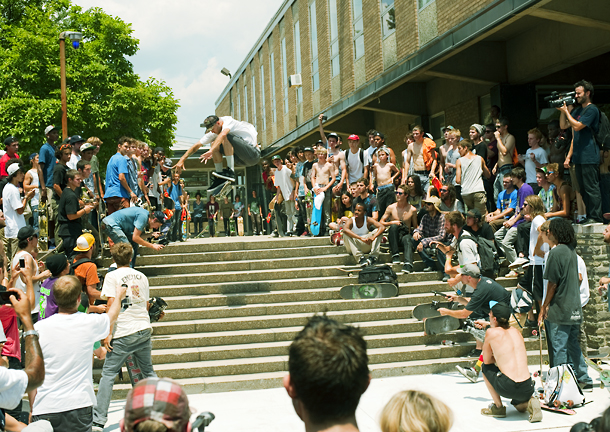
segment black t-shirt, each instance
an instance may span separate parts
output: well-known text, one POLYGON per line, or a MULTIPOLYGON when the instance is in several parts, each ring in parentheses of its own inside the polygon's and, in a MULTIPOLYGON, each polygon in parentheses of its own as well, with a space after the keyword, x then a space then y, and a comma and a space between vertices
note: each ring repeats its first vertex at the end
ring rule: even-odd
POLYGON ((475 232, 471 227, 466 225, 464 226, 464 230, 467 231, 477 238, 481 237, 487 239, 491 241, 494 241, 494 234, 493 230, 490 225, 485 222, 479 227, 479 230, 475 232))
POLYGON ((363 203, 366 209, 366 217, 372 217, 374 211, 378 211, 377 199, 375 195, 369 193, 369 195, 364 199, 359 196, 354 199, 353 202, 352 209, 354 209, 356 204, 363 203))
POLYGON ((495 281, 486 277, 481 277, 479 282, 476 287, 469 302, 465 307, 465 309, 472 312, 471 318, 475 319, 484 318, 488 318, 491 309, 489 305, 490 301, 502 302, 510 306, 510 293, 505 288, 495 281))
POLYGON ((303 174, 302 174, 304 177, 306 182, 307 188, 311 190, 312 188, 311 179, 309 175, 310 172, 315 161, 305 161, 303 165, 303 174))
MULTIPOLYGON (((59 185, 63 192, 66 188, 67 182, 67 175, 66 177, 67 170, 67 166, 59 163, 57 163, 54 168, 53 175, 53 181, 54 185, 59 185)), ((53 195, 57 201, 60 198, 54 190, 53 195)))
POLYGON ((81 219, 79 218, 70 221, 67 216, 69 214, 75 214, 80 210, 78 197, 74 191, 69 188, 64 188, 61 198, 58 205, 58 220, 60 224, 58 234, 61 236, 74 236, 77 231, 79 236, 82 231, 81 219))
POLYGON ((548 320, 553 323, 560 325, 573 325, 580 324, 582 320, 582 314, 580 294, 580 285, 577 256, 575 251, 564 244, 560 244, 553 248, 549 253, 547 260, 544 277, 549 283, 558 284, 549 306, 548 315, 548 320))
POLYGON ((476 155, 480 156, 485 160, 483 161, 487 162, 487 155, 488 147, 486 142, 485 141, 481 141, 481 143, 477 144, 474 148, 476 155))

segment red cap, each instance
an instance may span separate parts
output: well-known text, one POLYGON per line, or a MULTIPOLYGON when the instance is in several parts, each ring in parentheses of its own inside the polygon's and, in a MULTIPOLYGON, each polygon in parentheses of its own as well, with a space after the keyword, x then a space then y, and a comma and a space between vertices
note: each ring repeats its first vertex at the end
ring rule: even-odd
POLYGON ((348 138, 348 140, 360 141, 358 140, 360 140, 359 136, 355 134, 351 134, 348 138))

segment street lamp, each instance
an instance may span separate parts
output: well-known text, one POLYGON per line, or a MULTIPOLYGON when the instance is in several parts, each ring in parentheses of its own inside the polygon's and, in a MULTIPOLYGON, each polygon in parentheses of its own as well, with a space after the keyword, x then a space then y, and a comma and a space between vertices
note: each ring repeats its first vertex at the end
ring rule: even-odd
POLYGON ((229 77, 231 79, 232 77, 230 72, 227 68, 223 68, 221 71, 222 74, 229 77))
POLYGON ((60 68, 61 90, 62 120, 62 136, 64 140, 68 137, 67 120, 67 110, 66 87, 66 78, 65 55, 65 41, 66 37, 72 42, 72 46, 76 49, 80 47, 79 43, 82 39, 82 32, 66 31, 59 34, 60 53, 60 68))

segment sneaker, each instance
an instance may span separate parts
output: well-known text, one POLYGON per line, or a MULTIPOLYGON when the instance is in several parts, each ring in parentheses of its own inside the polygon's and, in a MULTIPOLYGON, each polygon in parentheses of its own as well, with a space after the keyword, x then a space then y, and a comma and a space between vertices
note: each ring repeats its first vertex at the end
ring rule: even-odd
POLYGON ((503 406, 499 408, 494 404, 496 403, 490 403, 489 407, 481 409, 481 414, 485 416, 493 417, 498 418, 505 418, 506 416, 506 408, 507 407, 503 406))
POLYGON ((301 236, 301 237, 305 237, 309 236, 309 233, 306 231, 302 233, 301 236))
MULTIPOLYGON (((217 178, 219 177, 214 177, 213 180, 208 189, 208 195, 212 193, 210 192, 216 190, 217 187, 224 184, 226 181, 225 179, 217 178)), ((218 191, 220 190, 219 188, 218 191)))
POLYGON ((235 174, 233 170, 229 168, 225 168, 224 170, 219 173, 220 172, 213 172, 212 175, 217 178, 223 179, 226 181, 235 182, 235 174))
POLYGON ((587 392, 592 392, 593 390, 593 384, 591 383, 578 382, 578 384, 582 391, 587 392))
POLYGON ((511 268, 511 269, 520 267, 524 265, 525 263, 529 263, 529 259, 527 259, 523 257, 519 257, 507 267, 511 268))
POLYGON ((528 419, 530 423, 539 422, 542 420, 542 413, 540 404, 540 400, 536 397, 532 397, 529 401, 527 407, 527 411, 529 414, 529 419, 528 419))
POLYGON ((425 272, 430 272, 434 271, 434 268, 430 266, 426 267, 422 270, 425 272))
POLYGON ((597 221, 593 219, 590 219, 588 218, 581 223, 581 226, 586 227, 593 226, 602 225, 602 223, 597 221))
POLYGON ((461 357, 464 358, 479 358, 482 352, 482 350, 474 348, 469 352, 463 356, 461 357))
POLYGON ((272 237, 278 237, 279 235, 277 230, 274 230, 272 234, 272 237))
POLYGON ((392 264, 400 264, 401 262, 399 254, 394 254, 392 257, 392 264))
POLYGON ((373 256, 369 256, 367 259, 367 265, 373 265, 377 262, 377 258, 373 256))
POLYGON ((104 425, 101 425, 97 423, 93 423, 92 427, 92 431, 95 432, 103 432, 104 428, 104 425))
POLYGON ((511 271, 504 276, 507 278, 518 278, 519 276, 519 274, 515 271, 513 270, 511 271))
POLYGON ((458 365, 456 368, 463 376, 473 383, 476 383, 478 379, 479 374, 473 369, 475 368, 467 367, 469 368, 464 368, 458 365))
POLYGON ((412 266, 410 264, 406 263, 405 263, 402 268, 403 275, 404 274, 410 274, 412 271, 412 266))
POLYGON ((261 235, 262 237, 263 234, 262 230, 261 232, 260 230, 259 235, 261 235))
POLYGON ((362 256, 364 257, 361 257, 358 263, 359 266, 364 267, 368 265, 368 261, 366 257, 362 256))

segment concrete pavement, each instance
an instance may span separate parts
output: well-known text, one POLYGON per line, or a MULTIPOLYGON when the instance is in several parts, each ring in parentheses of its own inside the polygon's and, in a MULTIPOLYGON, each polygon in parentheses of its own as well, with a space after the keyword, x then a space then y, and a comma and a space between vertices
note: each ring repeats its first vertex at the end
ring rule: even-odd
MULTIPOLYGON (((586 400, 592 402, 576 410, 577 414, 572 416, 543 411, 543 422, 530 424, 527 420, 527 413, 518 413, 506 400, 502 400, 507 406, 507 417, 503 419, 488 418, 481 415, 480 410, 492 402, 482 378, 475 384, 470 383, 457 372, 429 375, 414 375, 398 377, 374 379, 362 398, 357 413, 357 420, 361 432, 379 432, 379 414, 394 393, 404 390, 413 389, 425 391, 444 401, 454 412, 454 425, 451 432, 471 432, 482 431, 507 432, 553 430, 559 432, 568 432, 573 424, 583 421, 588 422, 600 415, 610 404, 610 394, 607 389, 599 389, 599 376, 595 371, 589 370, 596 385, 592 393, 585 393, 586 400)), ((234 432, 238 431, 267 432, 304 431, 304 425, 295 413, 290 399, 283 388, 189 395, 191 406, 199 412, 210 411, 217 417, 205 431, 209 432, 234 432)), ((111 404, 106 432, 119 430, 118 423, 123 414, 125 400, 115 400, 111 404)), ((529 371, 534 372, 537 367, 531 366, 529 371)))

